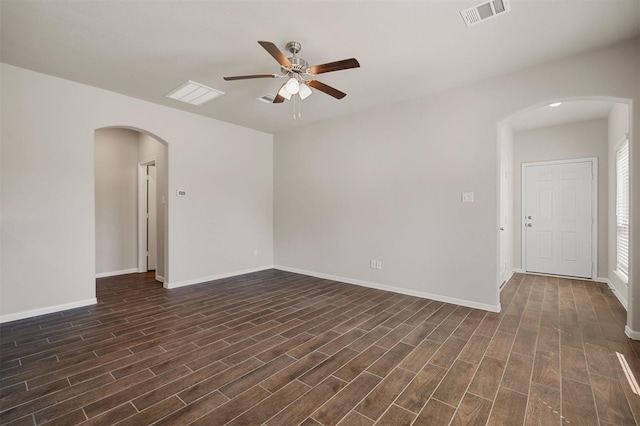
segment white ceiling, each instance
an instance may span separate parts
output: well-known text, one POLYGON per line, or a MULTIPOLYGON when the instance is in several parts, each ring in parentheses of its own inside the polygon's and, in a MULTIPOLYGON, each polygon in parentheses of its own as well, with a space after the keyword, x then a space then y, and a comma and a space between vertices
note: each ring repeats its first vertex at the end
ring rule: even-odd
POLYGON ((138 98, 272 133, 312 122, 423 96, 631 38, 640 34, 640 0, 539 1, 512 0, 512 11, 470 28, 465 26, 458 12, 480 1, 410 1, 186 1, 120 1, 0 0, 0 61, 10 64, 121 93, 138 98), (299 55, 313 65, 356 56, 362 68, 323 74, 317 79, 349 94, 340 101, 319 92, 302 102, 302 120, 292 120, 292 103, 275 105, 258 102, 254 98, 277 91, 282 80, 266 79, 225 82, 221 77, 230 75, 279 72, 279 64, 257 44, 258 40, 272 41, 282 49, 288 40, 297 40, 304 46, 299 55), (165 93, 187 80, 194 80, 227 93, 200 108, 164 98, 165 93))

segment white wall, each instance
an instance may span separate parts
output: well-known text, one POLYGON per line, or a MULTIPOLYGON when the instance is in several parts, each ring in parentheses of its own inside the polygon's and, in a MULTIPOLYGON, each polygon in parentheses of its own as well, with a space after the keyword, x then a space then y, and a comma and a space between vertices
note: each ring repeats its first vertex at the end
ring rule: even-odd
MULTIPOLYGON (((615 152, 618 144, 626 137, 629 132, 629 106, 624 104, 616 104, 612 110, 608 118, 608 154, 609 158, 608 163, 609 167, 608 182, 609 196, 608 223, 609 237, 608 235, 609 252, 607 276, 622 303, 628 305, 628 284, 623 282, 619 276, 614 271, 616 267, 617 251, 616 236, 617 232, 616 219, 616 168, 615 163, 616 159, 615 152)), ((636 171, 639 166, 637 162, 633 164, 636 171)))
POLYGON ((514 264, 517 269, 522 269, 521 231, 523 227, 522 220, 522 163, 592 157, 598 157, 598 176, 597 180, 598 200, 598 252, 598 277, 606 278, 608 267, 608 164, 607 141, 608 126, 607 119, 603 119, 586 121, 514 133, 514 230, 514 264))
POLYGON ((121 271, 137 270, 137 186, 138 132, 124 129, 102 129, 95 132, 95 216, 96 238, 96 275, 114 275, 121 271))
MULTIPOLYGON (((499 299, 497 288, 498 128, 497 123, 520 111, 549 103, 549 99, 606 98, 627 98, 640 101, 640 49, 638 39, 632 41, 420 99, 309 125, 275 135, 275 233, 276 265, 394 287, 402 291, 424 292, 486 307, 497 307, 499 299), (475 191, 475 203, 461 204, 461 191, 475 191), (370 258, 383 260, 384 269, 379 272, 368 267, 370 258)), ((640 331, 640 316, 630 321, 640 331)), ((636 256, 633 268, 640 268, 640 256, 636 256)), ((631 154, 636 162, 640 159, 639 150, 631 154)), ((640 187, 640 178, 634 177, 632 181, 640 187)), ((633 215, 640 224, 640 210, 633 215)), ((640 123, 636 110, 633 123, 640 123)), ((640 236, 640 229, 634 228, 634 236, 640 236)))
POLYGON ((505 230, 500 232, 506 232, 507 246, 507 280, 512 276, 515 266, 514 236, 519 230, 515 224, 514 213, 514 185, 515 173, 513 165, 514 147, 514 133, 510 126, 503 124, 499 126, 499 135, 500 151, 505 154, 507 160, 506 170, 500 172, 506 172, 507 178, 506 199, 507 207, 507 214, 505 230))
POLYGON ((171 286, 207 280, 215 277, 268 267, 273 264, 272 222, 273 218, 272 136, 267 134, 53 77, 2 64, 0 69, 1 115, 1 209, 0 322, 95 302, 95 282, 94 133, 96 129, 118 126, 144 130, 168 143, 168 259, 166 285, 171 286), (189 190, 189 197, 175 198, 177 188, 189 190), (259 256, 253 256, 253 248, 259 249, 259 256))
POLYGON ((139 148, 138 157, 139 163, 147 163, 151 161, 155 161, 156 167, 156 190, 157 194, 156 201, 157 227, 156 233, 157 237, 157 249, 156 278, 164 282, 165 280, 165 269, 166 247, 165 243, 166 227, 166 216, 168 177, 167 146, 148 134, 140 132, 138 134, 139 148))

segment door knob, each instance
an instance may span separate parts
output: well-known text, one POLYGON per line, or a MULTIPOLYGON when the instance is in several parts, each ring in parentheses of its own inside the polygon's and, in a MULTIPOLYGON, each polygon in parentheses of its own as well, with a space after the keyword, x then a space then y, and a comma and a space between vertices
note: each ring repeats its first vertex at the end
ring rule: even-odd
POLYGON ((528 218, 529 220, 533 218, 531 216, 527 216, 527 220, 528 218))
POLYGON ((498 228, 502 231, 504 231, 505 228, 503 227, 498 228))
POLYGON ((532 227, 532 224, 530 223, 528 223, 524 226, 531 227, 532 227))

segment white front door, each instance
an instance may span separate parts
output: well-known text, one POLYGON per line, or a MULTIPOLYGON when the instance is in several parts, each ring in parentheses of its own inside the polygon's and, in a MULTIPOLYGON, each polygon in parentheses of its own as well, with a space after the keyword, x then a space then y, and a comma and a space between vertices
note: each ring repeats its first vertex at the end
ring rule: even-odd
POLYGON ((538 165, 524 165, 523 180, 523 194, 525 266, 525 271, 559 275, 592 278, 592 270, 594 217, 593 213, 594 165, 593 161, 576 161, 572 162, 538 165))

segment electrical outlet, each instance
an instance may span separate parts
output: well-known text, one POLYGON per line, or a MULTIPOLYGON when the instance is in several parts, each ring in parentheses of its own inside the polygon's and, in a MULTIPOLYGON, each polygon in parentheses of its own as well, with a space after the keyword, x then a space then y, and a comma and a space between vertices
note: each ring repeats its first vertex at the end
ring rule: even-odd
POLYGON ((372 259, 370 261, 370 268, 375 269, 376 269, 376 260, 372 259))
POLYGON ((382 262, 379 260, 377 260, 376 263, 376 269, 381 270, 382 270, 382 262))
POLYGON ((474 202, 474 193, 472 192, 463 192, 462 195, 462 202, 465 203, 470 203, 474 202))

